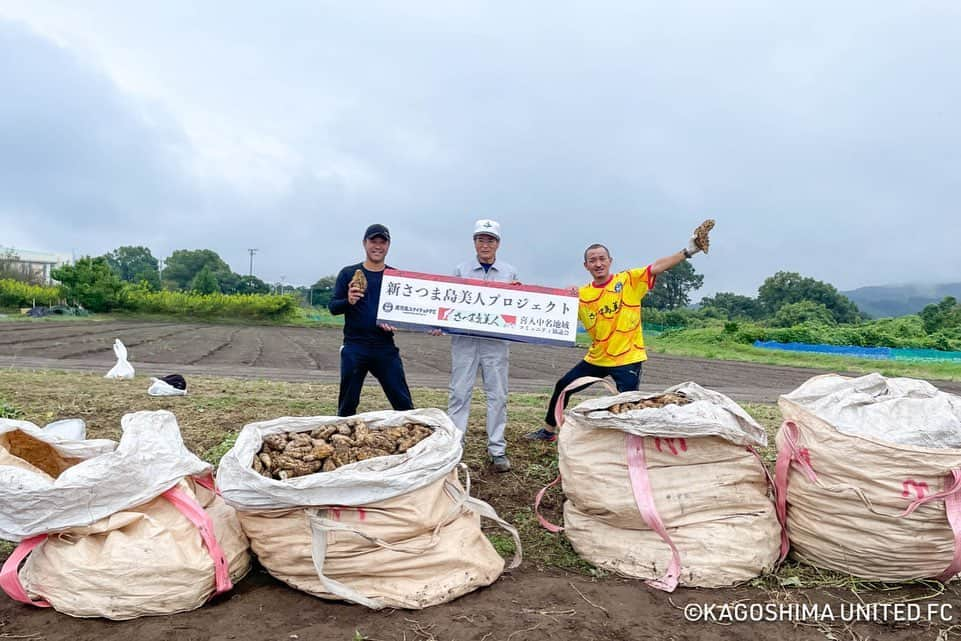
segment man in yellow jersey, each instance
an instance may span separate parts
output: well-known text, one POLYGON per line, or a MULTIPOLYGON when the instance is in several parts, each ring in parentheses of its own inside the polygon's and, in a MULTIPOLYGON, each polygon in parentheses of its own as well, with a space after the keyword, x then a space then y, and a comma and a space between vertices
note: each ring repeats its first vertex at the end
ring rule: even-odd
MULTIPOLYGON (((555 405, 564 389, 576 379, 585 376, 601 377, 610 376, 614 381, 619 392, 632 391, 638 388, 643 363, 647 358, 643 338, 641 316, 641 300, 654 286, 657 276, 700 251, 693 235, 688 246, 675 254, 658 259, 648 266, 611 274, 612 256, 603 244, 591 244, 584 253, 584 266, 592 277, 592 282, 579 289, 579 319, 593 340, 586 356, 556 383, 545 417, 546 426, 525 436, 530 440, 554 441, 556 437, 555 405)), ((569 397, 586 386, 564 393, 563 406, 567 406, 569 397)))

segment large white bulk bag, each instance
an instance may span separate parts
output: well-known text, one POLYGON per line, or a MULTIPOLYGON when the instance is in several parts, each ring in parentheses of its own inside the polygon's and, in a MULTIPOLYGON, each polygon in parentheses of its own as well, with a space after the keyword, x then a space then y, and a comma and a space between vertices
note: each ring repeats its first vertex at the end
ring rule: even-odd
POLYGON ((778 560, 780 530, 765 468, 753 448, 767 444, 764 429, 728 397, 687 382, 664 391, 685 395, 691 403, 613 413, 608 409, 620 403, 634 402, 654 395, 632 392, 588 400, 565 412, 558 440, 559 470, 567 500, 564 505, 564 530, 576 551, 589 562, 626 576, 647 579, 652 586, 670 591, 677 586, 722 587, 745 581, 771 569, 778 560))
POLYGON ((339 417, 282 418, 244 426, 233 448, 221 459, 217 480, 227 502, 238 510, 239 519, 261 564, 275 577, 298 589, 322 598, 341 599, 376 609, 390 607, 417 609, 449 601, 477 588, 493 583, 504 570, 504 562, 480 529, 480 517, 490 518, 513 534, 517 552, 511 567, 519 565, 521 548, 516 530, 501 520, 489 505, 471 497, 456 475, 461 454, 460 435, 444 412, 434 409, 371 412, 351 418, 364 421, 372 431, 413 422, 429 426, 434 433, 404 453, 362 460, 330 471, 282 480, 269 479, 252 470, 253 458, 262 447, 264 435, 288 432, 304 432, 345 420, 339 417))
POLYGON ((15 600, 50 607, 74 616, 125 619, 154 614, 168 614, 197 608, 213 595, 227 590, 249 570, 248 545, 234 513, 212 490, 211 467, 185 449, 175 417, 167 411, 125 414, 121 441, 72 439, 23 421, 0 421, 0 538, 21 542, 0 570, 0 587, 15 600))
POLYGON ((811 564, 872 580, 897 581, 934 577, 947 581, 961 572, 961 398, 940 391, 924 381, 873 374, 857 378, 829 375, 814 377, 778 400, 785 420, 778 434, 777 482, 779 487, 779 510, 786 522, 793 554, 811 564))

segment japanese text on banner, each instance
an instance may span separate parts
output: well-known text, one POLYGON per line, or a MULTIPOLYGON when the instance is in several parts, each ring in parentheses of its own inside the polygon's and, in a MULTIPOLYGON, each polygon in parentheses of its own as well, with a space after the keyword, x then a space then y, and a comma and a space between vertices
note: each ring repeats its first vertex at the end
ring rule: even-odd
POLYGON ((533 286, 517 285, 386 269, 383 279, 377 321, 403 327, 426 329, 439 328, 447 332, 521 341, 573 346, 576 340, 578 297, 565 290, 533 286))

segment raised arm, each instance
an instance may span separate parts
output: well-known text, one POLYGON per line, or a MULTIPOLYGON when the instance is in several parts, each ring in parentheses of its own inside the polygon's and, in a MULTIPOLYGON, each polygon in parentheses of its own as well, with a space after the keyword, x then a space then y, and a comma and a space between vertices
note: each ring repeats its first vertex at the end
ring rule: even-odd
POLYGON ((691 237, 686 247, 676 253, 657 259, 651 264, 650 271, 655 276, 668 270, 685 260, 702 251, 708 246, 708 233, 714 226, 714 222, 712 219, 706 221, 696 228, 691 237))

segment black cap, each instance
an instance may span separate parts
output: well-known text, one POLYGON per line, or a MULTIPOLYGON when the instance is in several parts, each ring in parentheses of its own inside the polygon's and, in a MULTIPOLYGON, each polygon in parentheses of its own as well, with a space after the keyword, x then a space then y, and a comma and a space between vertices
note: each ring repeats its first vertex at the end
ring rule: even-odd
POLYGON ((390 234, 388 229, 386 226, 379 224, 371 224, 366 230, 364 236, 364 241, 378 236, 382 237, 389 242, 390 240, 390 234))

